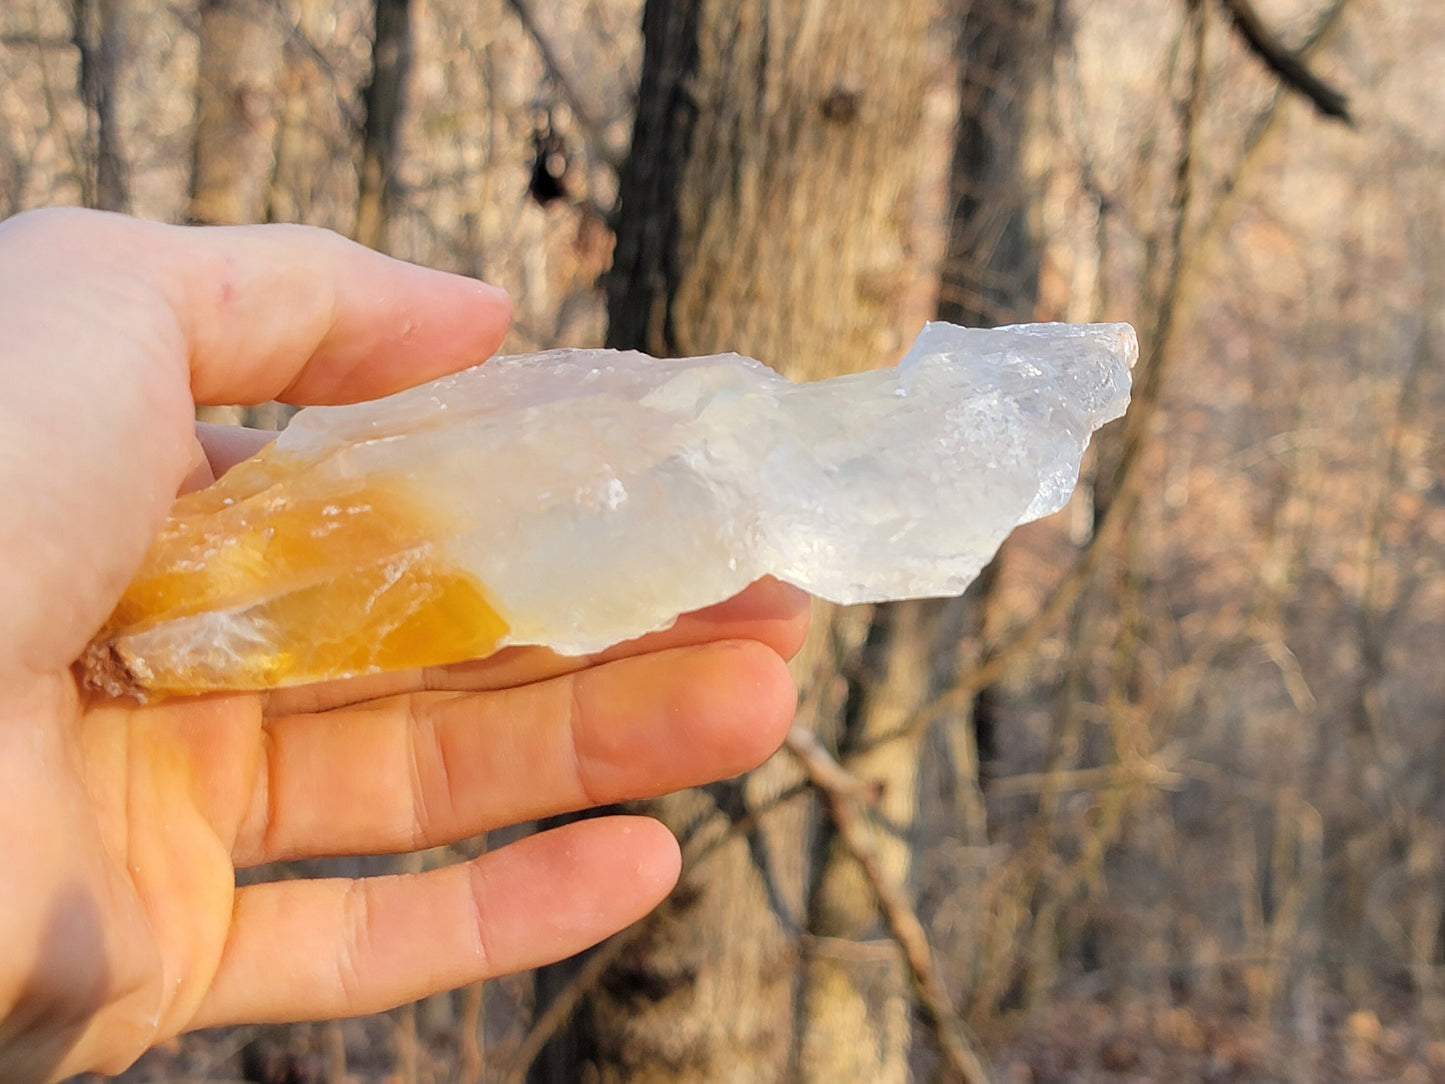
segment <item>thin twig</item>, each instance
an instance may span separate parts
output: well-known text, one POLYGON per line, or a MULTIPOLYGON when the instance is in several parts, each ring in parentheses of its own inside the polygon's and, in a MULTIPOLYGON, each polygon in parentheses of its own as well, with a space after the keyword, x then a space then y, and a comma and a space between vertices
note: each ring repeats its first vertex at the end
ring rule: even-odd
MULTIPOLYGON (((514 1053, 502 1080, 503 1084, 523 1084, 532 1064, 545 1046, 565 1025, 583 999, 598 986, 608 970, 672 905, 670 898, 649 916, 611 938, 593 950, 570 980, 533 1022, 514 1053)), ((714 836, 706 836, 701 826, 689 834, 683 844, 684 869, 682 880, 686 884, 708 860, 720 851, 725 844, 755 830, 763 815, 813 789, 811 783, 801 783, 787 788, 740 816, 730 818, 725 830, 714 836)))
POLYGON ((0 46, 22 48, 31 48, 39 50, 60 51, 74 47, 71 39, 63 35, 43 35, 38 32, 22 32, 0 34, 0 46))
MULTIPOLYGON (((1219 186, 1217 195, 1200 228, 1199 240, 1192 246, 1193 262, 1196 270, 1204 265, 1202 242, 1221 233, 1220 224, 1234 205, 1234 200, 1267 138, 1276 128, 1282 115, 1279 107, 1285 96, 1283 87, 1276 87, 1248 126, 1239 157, 1219 186)), ((1296 54, 1302 61, 1308 59, 1326 42, 1337 25, 1349 0, 1334 0, 1333 4, 1321 14, 1296 54)))
POLYGON ((531 1066, 546 1044, 569 1020, 584 997, 598 985, 607 971, 649 926, 651 917, 635 924, 597 947, 584 959, 577 973, 534 1021, 518 1046, 502 1079, 503 1084, 524 1084, 531 1066))
POLYGON ((868 792, 866 784, 840 765, 811 732, 795 726, 787 737, 787 748, 802 764, 815 786, 824 793, 839 834, 869 881, 891 933, 905 954, 919 1003, 933 1023, 940 1050, 960 1084, 988 1084, 989 1075, 962 1020, 955 1009, 936 968, 930 941, 902 886, 886 874, 860 802, 868 792))
POLYGON ((609 146, 603 134, 604 124, 593 112, 545 33, 537 22, 527 0, 506 0, 534 43, 548 74, 569 104, 588 143, 593 156, 616 171, 621 167, 622 157, 609 146))
POLYGON ((1221 0, 1235 29, 1248 47, 1284 84, 1310 101, 1319 113, 1353 126, 1354 122, 1348 108, 1348 97, 1329 85, 1307 68, 1300 53, 1287 49, 1267 28, 1249 0, 1221 0))
MULTIPOLYGON (((1127 502, 1117 498, 1070 570, 1031 619, 1009 639, 990 650, 984 661, 931 700, 923 705, 896 730, 865 743, 858 752, 867 751, 926 729, 943 719, 965 710, 980 691, 999 681, 1014 662, 1037 646, 1061 617, 1068 612, 1089 582, 1094 570, 1121 534, 1127 518, 1121 511, 1127 502)), ((1132 490, 1137 474, 1132 469, 1125 472, 1120 498, 1132 490)))
POLYGON ((1188 777, 1177 769, 1187 753, 1187 742, 1178 741, 1150 756, 1097 767, 1022 773, 994 778, 989 784, 990 797, 998 798, 1037 793, 1047 789, 1058 791, 1090 791, 1122 788, 1141 782, 1156 788, 1178 790, 1186 781, 1188 777))

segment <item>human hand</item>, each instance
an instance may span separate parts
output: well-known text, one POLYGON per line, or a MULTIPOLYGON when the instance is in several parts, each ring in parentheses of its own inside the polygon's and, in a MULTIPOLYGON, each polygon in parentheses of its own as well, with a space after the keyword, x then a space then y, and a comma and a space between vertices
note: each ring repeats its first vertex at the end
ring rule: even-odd
POLYGON ((792 716, 794 691, 781 658, 798 649, 807 621, 802 594, 768 582, 662 632, 584 660, 524 648, 460 666, 280 692, 181 699, 147 707, 86 697, 70 667, 110 611, 180 488, 209 481, 214 460, 233 458, 248 439, 233 432, 196 437, 195 403, 351 401, 385 394, 479 361, 499 345, 509 314, 505 296, 476 282, 398 263, 318 231, 287 227, 187 230, 76 210, 23 215, 0 225, 0 490, 6 505, 0 523, 0 1080, 19 1082, 122 1069, 152 1044, 189 1029, 228 1023, 328 1018, 376 1011, 431 993, 566 956, 638 919, 667 893, 679 872, 677 844, 661 825, 640 817, 601 817, 540 834, 469 862, 412 876, 288 881, 236 888, 235 869, 306 856, 414 851, 557 812, 657 794, 746 770, 777 747, 792 716))

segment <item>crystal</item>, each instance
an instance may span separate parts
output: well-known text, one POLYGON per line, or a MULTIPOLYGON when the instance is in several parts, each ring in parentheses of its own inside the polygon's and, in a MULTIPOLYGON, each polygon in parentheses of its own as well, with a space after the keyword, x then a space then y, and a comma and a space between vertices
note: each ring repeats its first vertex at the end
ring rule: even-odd
POLYGON ((986 330, 930 323, 898 366, 796 386, 754 360, 731 354, 661 361, 632 351, 566 350, 503 358, 378 401, 302 410, 271 445, 206 489, 181 498, 81 667, 92 687, 140 696, 270 687, 480 658, 508 644, 542 645, 566 654, 587 653, 668 625, 680 614, 723 600, 768 574, 841 604, 962 593, 1015 525, 1062 508, 1077 481, 1080 459, 1094 429, 1124 412, 1137 345, 1129 325, 1038 324, 986 330))

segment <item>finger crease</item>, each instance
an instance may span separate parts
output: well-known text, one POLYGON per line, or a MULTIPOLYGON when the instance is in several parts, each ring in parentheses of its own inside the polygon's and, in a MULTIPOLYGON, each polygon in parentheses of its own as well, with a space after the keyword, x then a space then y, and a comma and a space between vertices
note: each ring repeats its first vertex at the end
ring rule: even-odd
POLYGON ((263 822, 257 837, 261 854, 254 857, 273 857, 279 853, 276 837, 279 833, 281 819, 278 808, 281 788, 277 783, 279 776, 278 756, 279 746, 269 728, 263 728, 261 733, 262 749, 260 778, 256 784, 260 794, 254 799, 257 806, 262 810, 263 822))
POLYGON ((361 1004, 365 986, 363 977, 370 944, 370 901, 367 883, 362 880, 352 880, 346 885, 342 908, 344 917, 342 942, 336 955, 336 978, 343 1005, 361 1004))
POLYGON ((489 939, 489 923, 485 898, 487 894, 487 881, 482 867, 477 861, 467 863, 469 893, 473 927, 475 935, 475 950, 478 956, 478 967, 477 976, 481 978, 490 976, 494 957, 489 939))
POLYGON ((601 804, 592 793, 586 766, 586 760, 581 748, 581 738, 584 732, 586 712, 583 705, 581 693, 582 682, 579 675, 570 675, 566 678, 569 700, 569 743, 573 774, 580 794, 588 806, 601 804))
MULTIPOLYGON (((405 717, 404 721, 412 798, 410 833, 410 845, 413 850, 426 846, 434 820, 430 791, 426 784, 427 771, 424 767, 423 745, 429 747, 430 758, 437 763, 437 769, 445 777, 446 769, 440 748, 440 738, 431 713, 419 711, 417 697, 409 696, 405 698, 405 717)), ((443 777, 444 787, 449 785, 443 777)))

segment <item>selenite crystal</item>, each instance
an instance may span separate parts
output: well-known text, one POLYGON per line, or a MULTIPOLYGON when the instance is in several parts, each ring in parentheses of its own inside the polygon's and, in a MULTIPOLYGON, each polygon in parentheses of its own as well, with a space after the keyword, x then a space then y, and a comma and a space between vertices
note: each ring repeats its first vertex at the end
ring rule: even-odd
POLYGON ((267 687, 462 660, 512 644, 543 645, 568 654, 589 652, 670 624, 678 614, 720 601, 769 574, 839 603, 956 595, 963 591, 1015 525, 1062 508, 1076 482, 1080 458, 1094 429, 1124 412, 1137 343, 1129 325, 1031 325, 985 330, 929 324, 899 366, 797 386, 753 360, 732 354, 663 361, 630 351, 564 350, 501 359, 376 402, 302 410, 273 444, 206 490, 183 497, 82 667, 92 686, 133 695, 267 687))

